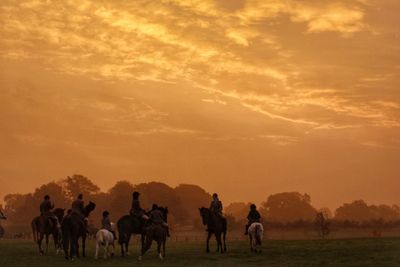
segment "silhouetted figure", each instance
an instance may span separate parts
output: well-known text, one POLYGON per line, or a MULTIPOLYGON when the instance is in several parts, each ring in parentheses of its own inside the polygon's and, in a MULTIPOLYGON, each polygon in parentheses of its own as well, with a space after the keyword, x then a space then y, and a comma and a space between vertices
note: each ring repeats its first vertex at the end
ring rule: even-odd
POLYGON ((142 208, 140 202, 140 193, 136 191, 132 193, 132 203, 130 213, 133 216, 144 220, 148 220, 150 218, 145 214, 145 210, 143 209, 142 208))
POLYGON ((59 228, 60 228, 60 224, 58 219, 57 216, 51 211, 54 209, 54 205, 50 200, 50 196, 45 194, 44 199, 40 205, 40 210, 41 216, 43 216, 47 222, 48 219, 51 223, 52 223, 59 228))
POLYGON ((113 234, 114 238, 114 240, 116 239, 116 235, 115 232, 112 227, 111 221, 109 217, 110 213, 108 211, 104 211, 102 215, 101 226, 102 224, 102 229, 105 229, 109 231, 113 234))
POLYGON ((218 195, 217 193, 214 193, 212 197, 214 197, 213 198, 210 204, 210 211, 214 213, 216 215, 220 217, 222 217, 222 213, 223 207, 222 202, 219 200, 218 195))
POLYGON ((167 236, 169 237, 169 227, 165 220, 163 213, 160 209, 157 204, 153 204, 152 206, 152 210, 149 213, 149 218, 151 223, 157 225, 161 225, 165 228, 167 232, 167 236))
POLYGON ((252 223, 258 222, 259 224, 261 217, 261 216, 259 212, 258 212, 255 204, 251 204, 249 213, 247 217, 248 221, 248 223, 245 227, 245 235, 249 234, 248 233, 248 229, 252 223))
POLYGON ((85 217, 85 211, 84 207, 83 195, 81 194, 79 194, 76 200, 72 202, 72 212, 81 216, 83 220, 85 217))

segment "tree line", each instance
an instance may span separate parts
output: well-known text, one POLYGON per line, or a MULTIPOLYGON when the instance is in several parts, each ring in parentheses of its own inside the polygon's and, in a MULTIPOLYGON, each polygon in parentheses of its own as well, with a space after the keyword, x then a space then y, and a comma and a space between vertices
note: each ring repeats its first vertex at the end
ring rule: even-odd
MULTIPOLYGON (((17 233, 30 231, 30 221, 39 214, 39 206, 45 194, 49 194, 56 207, 69 209, 73 200, 80 193, 84 194, 85 200, 95 202, 97 206, 90 219, 93 225, 98 226, 100 221, 102 212, 106 210, 110 211, 112 220, 116 221, 122 216, 128 213, 131 205, 133 191, 140 191, 143 208, 149 209, 154 202, 167 207, 171 210, 168 218, 172 229, 185 229, 198 230, 203 229, 197 208, 210 205, 211 194, 197 185, 183 184, 173 188, 163 183, 155 182, 143 183, 134 185, 127 181, 119 181, 106 192, 102 192, 99 187, 88 178, 82 175, 73 175, 61 180, 41 185, 33 193, 23 194, 9 194, 4 197, 4 206, 0 207, 7 215, 7 231, 17 233)), ((400 208, 396 205, 369 205, 362 200, 357 200, 350 203, 346 203, 337 208, 333 214, 328 208, 318 209, 312 206, 309 194, 302 194, 298 192, 285 192, 270 195, 258 207, 265 223, 271 228, 282 228, 311 227, 322 220, 338 227, 400 226, 400 208)), ((231 229, 242 231, 246 221, 246 217, 251 203, 238 202, 227 205, 224 209, 224 213, 227 218, 231 229)))

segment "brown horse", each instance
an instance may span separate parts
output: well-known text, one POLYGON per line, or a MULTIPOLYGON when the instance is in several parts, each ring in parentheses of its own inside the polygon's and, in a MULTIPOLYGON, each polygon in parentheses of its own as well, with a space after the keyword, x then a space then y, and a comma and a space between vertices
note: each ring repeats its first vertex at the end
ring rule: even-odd
MULTIPOLYGON (((79 258, 79 238, 82 238, 82 256, 86 258, 86 240, 88 232, 87 224, 84 220, 81 215, 72 212, 71 214, 65 217, 61 224, 62 230, 63 243, 63 247, 65 255, 65 259, 72 260, 74 255, 79 258)), ((96 208, 96 204, 90 201, 89 204, 84 207, 84 217, 89 217, 90 213, 96 208)))
MULTIPOLYGON (((51 218, 47 218, 41 215, 36 217, 32 220, 31 224, 33 235, 34 240, 38 245, 40 255, 44 254, 42 247, 42 242, 45 236, 46 240, 46 253, 48 252, 49 236, 51 235, 53 236, 54 244, 57 252, 57 254, 62 247, 61 244, 62 236, 61 229, 57 225, 56 221, 51 218)), ((60 223, 63 219, 65 209, 58 208, 53 210, 53 213, 57 218, 60 223)))
POLYGON ((210 252, 209 245, 209 241, 212 235, 215 235, 217 242, 217 252, 221 252, 222 253, 226 252, 227 248, 226 247, 226 241, 227 223, 226 219, 220 216, 215 215, 210 209, 203 207, 199 209, 201 218, 202 218, 203 225, 207 225, 207 230, 208 234, 206 242, 206 252, 208 253, 210 252), (223 246, 222 243, 222 239, 223 241, 223 246))
MULTIPOLYGON (((143 256, 150 248, 153 240, 157 242, 157 250, 159 258, 162 259, 165 257, 165 251, 167 236, 167 230, 164 225, 155 224, 151 224, 145 228, 145 240, 142 244, 141 256, 139 256, 139 260, 142 260, 143 256), (161 253, 161 249, 162 247, 162 251, 161 253)), ((162 212, 165 222, 167 222, 168 210, 168 208, 158 207, 158 209, 162 212)))

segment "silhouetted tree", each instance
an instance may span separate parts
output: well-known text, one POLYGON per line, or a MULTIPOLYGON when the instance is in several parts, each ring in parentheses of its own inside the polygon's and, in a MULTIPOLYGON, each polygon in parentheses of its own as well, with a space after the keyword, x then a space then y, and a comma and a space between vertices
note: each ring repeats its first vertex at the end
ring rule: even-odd
POLYGON ((250 203, 239 202, 235 202, 226 206, 225 210, 224 208, 224 213, 232 215, 237 220, 246 220, 248 214, 250 209, 250 203))
POLYGON ((116 218, 117 219, 124 215, 129 213, 130 207, 131 209, 132 194, 134 190, 134 187, 130 182, 126 181, 118 181, 108 192, 109 197, 108 200, 110 204, 110 212, 112 212, 112 217, 116 218))
POLYGON ((186 215, 179 199, 176 194, 174 189, 163 183, 155 182, 151 182, 149 183, 145 183, 139 184, 134 186, 134 190, 141 192, 142 206, 146 209, 150 209, 152 204, 156 203, 161 206, 167 206, 170 211, 168 219, 171 223, 176 222, 173 220, 183 221, 186 215))
POLYGON ((82 175, 76 174, 75 173, 72 177, 68 176, 67 178, 62 181, 67 197, 71 200, 72 200, 76 198, 78 194, 82 193, 86 197, 97 194, 100 192, 100 188, 96 185, 88 178, 82 175))
POLYGON ((288 192, 284 193, 280 193, 272 195, 268 197, 267 201, 262 204, 262 209, 259 209, 265 218, 267 220, 287 223, 301 220, 306 221, 311 221, 314 219, 316 211, 314 207, 312 207, 311 202, 310 196, 306 194, 303 195, 297 192, 288 192))
POLYGON ((322 211, 320 211, 316 213, 316 216, 314 221, 314 225, 317 232, 319 236, 323 239, 330 233, 330 231, 329 227, 330 223, 327 219, 322 211))
POLYGON ((177 186, 174 190, 181 204, 182 212, 179 216, 181 219, 180 223, 187 225, 192 225, 197 228, 201 228, 202 226, 201 220, 199 215, 198 208, 209 205, 211 197, 211 195, 202 188, 196 185, 184 184, 180 184, 182 185, 177 186))
POLYGON ((50 195, 51 199, 51 200, 54 204, 56 208, 64 208, 69 205, 69 202, 62 187, 59 183, 53 182, 49 182, 51 183, 45 184, 36 189, 34 193, 33 194, 33 201, 35 201, 31 204, 36 207, 37 205, 37 213, 39 213, 39 206, 42 201, 43 201, 43 197, 46 195, 50 195))
POLYGON ((368 206, 366 202, 362 200, 357 200, 350 203, 346 203, 336 209, 335 216, 335 220, 342 221, 366 222, 377 220, 381 219, 385 221, 395 221, 400 219, 400 211, 399 207, 395 205, 391 207, 387 205, 374 205, 368 206))

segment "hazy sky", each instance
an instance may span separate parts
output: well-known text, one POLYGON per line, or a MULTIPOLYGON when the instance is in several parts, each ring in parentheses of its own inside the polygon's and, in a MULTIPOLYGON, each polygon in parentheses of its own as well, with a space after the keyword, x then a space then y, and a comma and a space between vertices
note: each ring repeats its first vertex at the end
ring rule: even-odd
POLYGON ((134 183, 156 180, 175 186, 180 183, 195 183, 212 192, 217 191, 225 202, 246 200, 260 202, 272 193, 291 191, 308 192, 316 206, 334 207, 342 203, 362 198, 371 203, 400 204, 400 15, 400 0, 231 0, 89 1, 85 0, 45 1, 19 1, 1 0, 0 9, 0 197, 9 192, 28 192, 39 184, 77 173, 86 175, 107 190, 116 180, 125 179, 134 183))

